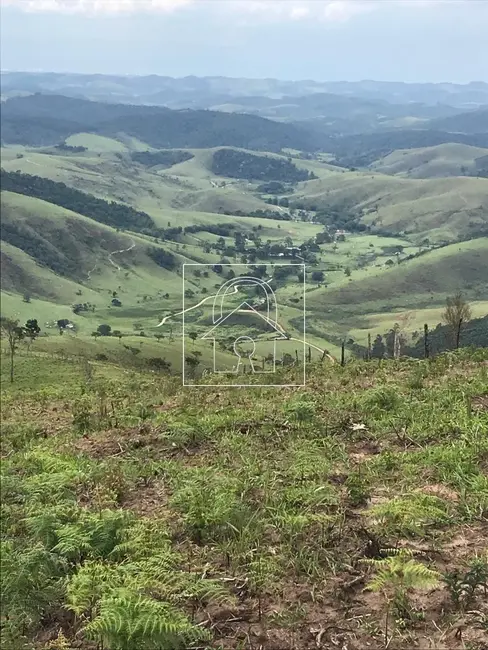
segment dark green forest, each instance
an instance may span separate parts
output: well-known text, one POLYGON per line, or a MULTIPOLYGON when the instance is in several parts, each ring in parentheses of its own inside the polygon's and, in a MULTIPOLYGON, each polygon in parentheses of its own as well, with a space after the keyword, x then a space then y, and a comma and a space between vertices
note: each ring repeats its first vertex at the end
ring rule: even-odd
POLYGON ((221 146, 232 146, 263 151, 279 152, 286 147, 312 152, 318 150, 317 135, 292 124, 280 123, 254 115, 225 113, 206 110, 171 110, 163 107, 147 106, 116 105, 60 96, 36 94, 26 97, 11 98, 2 105, 2 144, 16 143, 34 146, 55 145, 70 135, 81 132, 90 132, 109 137, 118 137, 120 133, 137 138, 158 149, 184 148, 207 148, 221 146))
POLYGON ((222 149, 213 154, 212 165, 212 170, 216 175, 249 180, 276 181, 294 183, 310 180, 316 177, 306 170, 298 169, 293 163, 288 160, 264 156, 260 156, 245 152, 228 149, 222 149))

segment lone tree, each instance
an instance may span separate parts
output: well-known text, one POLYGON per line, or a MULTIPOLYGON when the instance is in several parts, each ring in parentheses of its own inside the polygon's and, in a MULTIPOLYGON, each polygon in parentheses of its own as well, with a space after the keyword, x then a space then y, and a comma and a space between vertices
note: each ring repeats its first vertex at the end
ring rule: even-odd
POLYGON ((29 339, 28 348, 29 349, 31 345, 38 336, 40 332, 40 328, 36 319, 29 319, 26 323, 24 327, 24 333, 25 337, 29 339))
POLYGON ((97 329, 98 333, 102 336, 109 336, 111 335, 112 329, 110 325, 106 324, 100 324, 97 329))
POLYGON ((457 293, 454 296, 447 298, 445 310, 442 317, 447 326, 451 327, 456 349, 459 349, 462 325, 471 319, 472 314, 470 306, 464 299, 462 293, 457 293))
POLYGON ((196 369, 200 363, 199 359, 195 356, 189 355, 185 357, 185 362, 187 367, 189 371, 190 376, 193 378, 195 377, 196 369))
POLYGON ((373 358, 383 359, 385 355, 386 349, 385 343, 383 342, 383 338, 381 335, 377 335, 373 344, 371 354, 373 358))
POLYGON ((189 333, 189 337, 192 341, 194 346, 196 340, 198 337, 198 336, 197 332, 193 331, 189 333))
POLYGON ((25 337, 25 331, 23 327, 19 326, 19 321, 3 317, 0 320, 2 334, 7 340, 9 348, 10 360, 10 382, 13 383, 14 379, 14 361, 15 353, 21 340, 25 337))

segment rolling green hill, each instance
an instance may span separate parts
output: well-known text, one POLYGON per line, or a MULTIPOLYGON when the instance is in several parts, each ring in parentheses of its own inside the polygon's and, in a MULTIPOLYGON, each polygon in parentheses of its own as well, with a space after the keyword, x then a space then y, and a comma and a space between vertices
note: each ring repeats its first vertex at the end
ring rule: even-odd
POLYGON ((432 147, 448 143, 457 143, 484 148, 488 148, 488 133, 460 133, 430 129, 397 128, 389 131, 351 135, 347 135, 343 137, 331 138, 324 144, 328 152, 334 153, 336 160, 344 167, 365 167, 381 157, 389 154, 396 150, 432 147))
POLYGON ((376 161, 370 165, 370 169, 377 172, 412 178, 428 178, 471 175, 476 177, 479 167, 476 161, 488 155, 488 149, 479 148, 456 143, 452 143, 419 149, 398 150, 376 161))
MULTIPOLYGON (((83 120, 61 146, 27 147, 15 144, 2 148, 3 293, 8 311, 22 315, 37 307, 46 316, 51 303, 56 314, 70 312, 80 335, 72 349, 95 351, 90 335, 100 323, 109 323, 130 338, 140 328, 154 335, 162 318, 173 314, 170 327, 181 328, 181 265, 186 262, 217 264, 224 257, 237 263, 247 253, 257 264, 255 241, 266 247, 267 263, 279 262, 284 250, 305 244, 309 268, 306 276, 309 340, 321 349, 340 342, 338 334, 363 326, 352 319, 381 314, 393 318, 397 310, 440 308, 446 296, 461 288, 481 305, 486 299, 486 249, 488 222, 488 179, 454 176, 463 166, 468 174, 486 158, 488 150, 458 143, 394 152, 374 162, 370 170, 352 171, 330 163, 331 155, 314 156, 290 145, 280 154, 229 146, 230 122, 223 118, 221 134, 227 146, 169 148, 163 142, 167 119, 186 125, 175 139, 194 133, 195 111, 170 111, 148 107, 97 105, 61 97, 34 96, 7 102, 7 119, 47 120, 53 106, 61 124, 64 119, 83 120), (347 222, 354 232, 337 246, 332 242, 335 229, 347 222), (408 260, 419 248, 474 238, 408 260), (385 268, 389 256, 394 260, 394 247, 402 248, 400 266, 385 268), (163 131, 149 137, 147 127, 156 119, 165 124, 163 131), (270 198, 263 180, 274 180, 282 189, 270 198), (312 241, 319 232, 324 236, 319 246, 312 241), (90 305, 75 315, 72 306, 90 305), (244 248, 233 248, 239 240, 244 248)), ((403 132, 399 136, 387 133, 334 140, 336 153, 344 144, 367 154, 426 136, 403 132)), ((285 327, 296 332, 301 315, 301 283, 295 275, 277 288, 285 327)), ((212 271, 208 276, 191 278, 192 301, 196 304, 211 297, 222 278, 212 271)), ((209 113, 201 124, 203 139, 213 136, 213 117, 209 113)), ((195 323, 209 318, 208 304, 191 313, 195 323)), ((60 344, 45 340, 45 351, 60 344)), ((253 141, 248 144, 259 149, 269 145, 253 141)), ((172 348, 167 341, 165 355, 172 348)))
POLYGON ((470 300, 488 300, 488 237, 447 246, 430 252, 390 268, 375 269, 353 272, 350 279, 345 278, 341 283, 329 288, 318 289, 310 293, 307 299, 307 307, 312 311, 323 311, 327 310, 360 314, 379 311, 378 305, 388 305, 388 310, 399 309, 431 307, 442 304, 447 296, 457 291, 462 291, 470 300))
MULTIPOLYGON (((66 280, 71 281, 72 293, 69 302, 77 302, 75 291, 96 287, 106 292, 110 285, 129 296, 160 288, 175 274, 155 262, 149 253, 153 251, 164 251, 164 248, 134 234, 123 234, 74 212, 35 198, 4 191, 1 195, 2 221, 2 243, 9 245, 4 251, 6 273, 2 280, 2 288, 7 291, 28 292, 35 296, 66 302, 66 280), (40 266, 43 270, 41 277, 46 278, 42 282, 36 277, 40 266), (61 290, 55 290, 62 278, 61 290), (18 270, 19 266, 24 270, 21 274, 18 270)), ((180 256, 168 252, 174 259, 175 266, 181 262, 180 256)))
POLYGON ((453 241, 486 233, 488 222, 488 181, 483 178, 465 178, 411 179, 364 172, 345 172, 305 183, 299 188, 295 201, 311 209, 326 210, 330 208, 350 208, 363 215, 362 222, 379 231, 387 231, 393 234, 402 232, 415 234, 420 238, 428 237, 433 241, 453 241))

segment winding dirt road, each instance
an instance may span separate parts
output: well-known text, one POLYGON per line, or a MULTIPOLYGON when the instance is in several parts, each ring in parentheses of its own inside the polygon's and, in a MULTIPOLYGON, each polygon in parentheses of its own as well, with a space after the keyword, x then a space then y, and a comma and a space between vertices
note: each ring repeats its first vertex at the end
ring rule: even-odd
MULTIPOLYGON (((110 263, 118 270, 116 271, 121 271, 121 267, 119 266, 113 261, 112 256, 118 254, 126 253, 135 248, 136 244, 131 238, 132 243, 131 246, 126 249, 118 250, 108 254, 107 258, 110 263)), ((87 277, 88 280, 91 280, 91 275, 95 270, 99 264, 98 260, 94 267, 88 272, 87 277)))
POLYGON ((130 251, 134 249, 136 245, 133 239, 132 242, 131 246, 129 248, 121 250, 115 251, 109 254, 108 257, 109 262, 119 271, 121 270, 121 266, 120 268, 113 260, 112 257, 113 255, 125 253, 130 251))

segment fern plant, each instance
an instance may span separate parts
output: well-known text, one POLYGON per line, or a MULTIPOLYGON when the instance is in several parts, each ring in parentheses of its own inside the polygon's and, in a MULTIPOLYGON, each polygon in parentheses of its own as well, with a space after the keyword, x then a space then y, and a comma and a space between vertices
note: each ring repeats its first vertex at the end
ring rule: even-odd
POLYGON ((210 640, 211 636, 208 631, 191 624, 183 614, 168 604, 140 595, 136 595, 129 592, 120 591, 101 600, 98 614, 85 628, 86 635, 95 640, 102 641, 105 648, 110 650, 173 650, 184 648, 197 641, 210 640))
POLYGON ((84 632, 89 637, 103 643, 106 650, 147 650, 186 647, 195 640, 204 640, 209 635, 198 626, 194 626, 184 613, 183 608, 190 605, 194 614, 198 605, 209 602, 222 602, 231 600, 228 593, 220 583, 204 579, 200 575, 178 569, 179 559, 172 549, 170 540, 164 529, 164 522, 142 519, 131 523, 117 533, 118 542, 109 553, 84 561, 67 583, 67 607, 85 622, 84 632))
POLYGON ((391 611, 402 620, 411 618, 412 612, 408 598, 408 589, 430 589, 438 585, 440 575, 437 571, 430 569, 423 564, 413 559, 413 553, 406 549, 388 549, 390 556, 379 559, 366 559, 362 561, 376 568, 376 575, 365 588, 374 592, 384 592, 387 602, 387 607, 385 629, 385 642, 387 642, 389 617, 391 611))
POLYGON ((0 568, 1 586, 1 612, 8 622, 8 627, 22 635, 39 622, 45 613, 61 600, 63 592, 63 564, 58 557, 46 550, 41 544, 37 544, 28 549, 16 548, 9 542, 2 542, 0 550, 1 562, 0 568))
POLYGON ((382 530, 388 533, 404 536, 424 534, 429 526, 436 525, 441 525, 449 521, 447 513, 447 504, 440 498, 420 493, 414 493, 401 497, 397 497, 374 506, 370 510, 370 514, 382 530))

